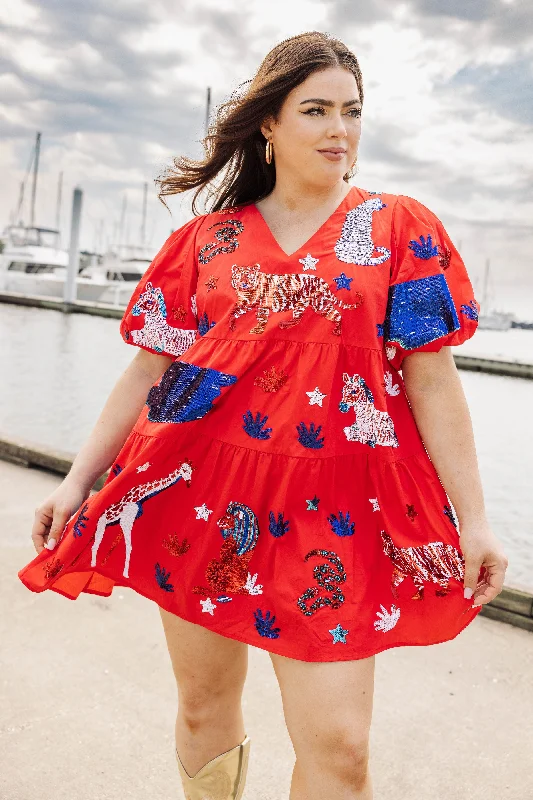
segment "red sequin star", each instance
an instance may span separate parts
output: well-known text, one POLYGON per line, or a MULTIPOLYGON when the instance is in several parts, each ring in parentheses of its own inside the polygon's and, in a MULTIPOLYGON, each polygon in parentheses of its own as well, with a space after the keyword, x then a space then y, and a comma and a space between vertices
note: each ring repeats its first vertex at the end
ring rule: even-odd
POLYGON ((179 320, 180 322, 184 322, 187 316, 187 312, 183 305, 178 306, 177 308, 173 307, 172 309, 172 313, 175 319, 179 320))
POLYGON ((207 291, 209 291, 212 289, 216 289, 217 285, 218 277, 211 275, 207 281, 206 280, 205 284, 207 287, 207 291))
POLYGON ((288 375, 281 370, 277 371, 274 365, 271 369, 263 371, 263 376, 256 377, 253 384, 258 386, 267 392, 274 392, 280 389, 288 379, 288 375))
POLYGON ((57 576, 57 574, 63 569, 63 565, 58 558, 53 558, 53 559, 45 563, 44 569, 45 579, 49 580, 57 576))
POLYGON ((412 522, 416 518, 414 517, 418 516, 418 512, 415 509, 414 505, 412 505, 406 504, 407 511, 406 514, 412 522))

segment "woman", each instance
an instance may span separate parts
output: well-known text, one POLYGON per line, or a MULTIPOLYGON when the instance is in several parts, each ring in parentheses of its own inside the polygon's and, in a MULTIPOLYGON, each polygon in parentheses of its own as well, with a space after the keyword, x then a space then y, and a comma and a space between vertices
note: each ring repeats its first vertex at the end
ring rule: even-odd
POLYGON ((115 585, 128 586, 159 604, 179 694, 175 751, 185 792, 189 800, 241 798, 250 754, 240 703, 247 667, 247 643, 269 650, 280 686, 287 725, 296 753, 290 800, 373 797, 368 765, 375 654, 393 646, 433 644, 455 638, 502 589, 507 558, 487 522, 467 405, 449 348, 474 335, 478 309, 463 262, 438 218, 417 200, 348 186, 360 139, 363 86, 357 59, 341 42, 314 31, 283 41, 268 54, 246 92, 223 105, 209 137, 205 162, 179 161, 161 182, 161 196, 205 186, 226 169, 210 213, 196 216, 171 235, 138 285, 120 325, 123 339, 140 350, 113 390, 95 428, 60 487, 37 509, 32 536, 39 555, 19 573, 32 591, 54 590, 74 599, 81 591, 109 595, 115 585), (111 466, 104 488, 89 497, 93 481, 111 466))

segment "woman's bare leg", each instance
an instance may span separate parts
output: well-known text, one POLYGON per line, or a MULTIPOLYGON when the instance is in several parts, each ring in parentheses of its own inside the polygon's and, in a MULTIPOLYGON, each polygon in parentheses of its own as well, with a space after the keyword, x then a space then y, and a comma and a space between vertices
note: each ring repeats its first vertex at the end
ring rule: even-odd
POLYGON ((248 657, 248 645, 222 636, 160 609, 169 652, 178 688, 178 711, 176 723, 176 747, 185 770, 192 777, 210 760, 241 743, 246 735, 241 706, 241 697, 247 671, 248 657))
POLYGON ((296 755, 289 800, 323 800, 328 797, 337 800, 372 800, 373 794, 371 780, 368 769, 370 727, 372 718, 375 657, 354 661, 334 662, 305 662, 270 654, 281 692, 286 723, 296 755))

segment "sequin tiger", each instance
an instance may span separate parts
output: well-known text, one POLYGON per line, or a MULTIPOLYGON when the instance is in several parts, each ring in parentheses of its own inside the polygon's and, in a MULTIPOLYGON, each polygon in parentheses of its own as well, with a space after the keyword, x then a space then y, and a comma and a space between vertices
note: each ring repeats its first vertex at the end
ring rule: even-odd
POLYGON ((407 576, 411 577, 418 592, 411 598, 415 600, 423 599, 424 593, 424 582, 432 582, 438 584, 435 594, 442 597, 449 593, 449 582, 452 578, 459 581, 464 579, 464 559, 460 552, 450 544, 437 541, 423 545, 404 548, 396 546, 390 536, 385 531, 381 531, 384 552, 392 561, 394 568, 391 580, 391 587, 394 597, 398 596, 397 588, 407 576))
POLYGON ((292 319, 279 321, 279 328, 288 328, 299 323, 306 308, 310 307, 316 312, 335 324, 332 333, 340 336, 342 315, 338 309, 354 309, 361 305, 363 299, 361 293, 355 292, 355 304, 347 304, 335 297, 326 281, 317 275, 305 274, 267 274, 262 272, 258 263, 254 265, 244 266, 233 265, 231 284, 237 295, 237 301, 231 314, 230 327, 234 331, 236 319, 256 308, 256 324, 249 333, 263 334, 270 313, 279 313, 292 310, 292 319))

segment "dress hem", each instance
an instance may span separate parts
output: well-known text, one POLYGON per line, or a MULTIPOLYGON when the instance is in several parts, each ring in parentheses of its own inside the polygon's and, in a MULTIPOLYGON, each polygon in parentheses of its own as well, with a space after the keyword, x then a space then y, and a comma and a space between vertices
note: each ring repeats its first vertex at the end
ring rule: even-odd
MULTIPOLYGON (((184 621, 192 623, 225 637, 264 650, 273 654, 309 663, 332 663, 344 661, 360 660, 371 657, 392 648, 407 646, 417 646, 424 647, 453 640, 469 625, 481 610, 482 606, 476 609, 473 616, 465 614, 465 621, 450 636, 432 641, 423 642, 403 641, 390 643, 378 648, 373 648, 368 651, 354 655, 346 650, 338 652, 340 657, 324 658, 304 658, 295 656, 293 650, 290 655, 284 647, 267 647, 266 642, 258 641, 250 636, 240 636, 232 635, 226 631, 219 630, 216 626, 204 624, 193 620, 161 604, 151 596, 136 588, 123 584, 115 582, 110 592, 101 592, 89 589, 83 589, 80 594, 90 594, 105 597, 112 597, 114 587, 128 589, 153 602, 159 607, 175 615, 184 621), (341 657, 341 652, 346 654, 341 657)), ((26 587, 36 593, 51 590, 70 600, 76 600, 78 596, 74 597, 51 585, 42 589, 36 589, 25 580, 19 572, 19 578, 26 587)), ((279 640, 269 638, 268 642, 274 643, 279 640)), ((95 571, 91 571, 90 575, 99 574, 95 571)))

